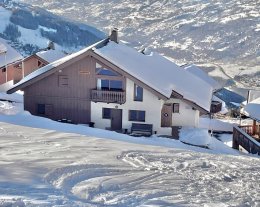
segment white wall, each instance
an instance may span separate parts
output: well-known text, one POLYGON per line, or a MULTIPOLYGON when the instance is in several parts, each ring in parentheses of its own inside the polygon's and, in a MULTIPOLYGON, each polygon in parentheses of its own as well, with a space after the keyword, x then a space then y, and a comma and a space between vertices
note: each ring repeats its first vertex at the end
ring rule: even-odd
POLYGON ((174 99, 172 98, 168 100, 167 99, 166 103, 178 103, 180 104, 179 113, 173 113, 172 116, 172 126, 183 126, 198 127, 199 121, 199 111, 197 110, 193 110, 191 106, 179 99, 174 99))
MULTIPOLYGON (((109 104, 100 102, 91 102, 91 121, 95 123, 95 127, 103 129, 111 127, 111 119, 102 119, 102 108, 115 108, 122 109, 122 128, 130 130, 133 122, 138 123, 135 121, 128 121, 129 110, 142 110, 146 112, 145 121, 139 123, 153 124, 153 130, 160 134, 167 135, 171 135, 171 128, 161 128, 161 111, 164 101, 158 99, 158 97, 153 94, 149 91, 143 88, 143 102, 134 101, 134 82, 127 78, 126 83, 126 103, 121 105, 120 104, 110 103, 109 104)), ((193 110, 191 106, 182 101, 178 99, 170 99, 165 102, 168 103, 180 103, 180 113, 173 113, 172 120, 172 126, 186 126, 197 127, 199 120, 199 110, 193 110)))
POLYGON ((145 111, 145 122, 139 122, 142 123, 149 124, 153 124, 153 130, 159 133, 164 133, 171 134, 171 129, 163 129, 159 126, 161 126, 161 112, 162 106, 164 101, 157 99, 159 98, 147 90, 143 89, 143 102, 134 101, 134 82, 127 78, 126 83, 126 103, 121 105, 120 104, 108 103, 110 104, 98 102, 97 103, 91 102, 91 121, 95 123, 95 127, 105 129, 106 127, 110 127, 111 123, 110 119, 102 119, 102 108, 114 108, 118 107, 118 109, 122 109, 122 128, 130 130, 131 126, 133 122, 140 123, 135 121, 128 121, 128 116, 129 110, 141 110, 145 111))

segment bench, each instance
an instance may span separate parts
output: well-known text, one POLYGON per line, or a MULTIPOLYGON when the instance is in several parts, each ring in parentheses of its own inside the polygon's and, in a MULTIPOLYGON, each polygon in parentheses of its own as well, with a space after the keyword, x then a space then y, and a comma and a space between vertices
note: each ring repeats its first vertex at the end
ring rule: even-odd
POLYGON ((153 133, 153 125, 151 124, 144 124, 136 123, 132 123, 131 132, 132 135, 137 136, 151 136, 153 133))

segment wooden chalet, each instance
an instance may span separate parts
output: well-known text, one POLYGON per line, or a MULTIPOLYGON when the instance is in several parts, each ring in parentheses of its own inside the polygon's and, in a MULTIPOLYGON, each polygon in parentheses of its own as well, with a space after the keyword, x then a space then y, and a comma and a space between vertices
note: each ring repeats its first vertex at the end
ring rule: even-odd
POLYGON ((208 84, 175 64, 157 53, 147 55, 118 42, 117 31, 113 30, 111 36, 97 43, 51 63, 33 72, 24 78, 7 92, 12 93, 18 90, 24 90, 24 109, 35 115, 47 117, 56 120, 68 120, 73 123, 90 124, 95 123, 95 127, 104 129, 108 129, 118 131, 136 131, 140 130, 169 135, 172 135, 172 126, 185 126, 198 127, 199 115, 209 113, 212 95, 212 89, 208 84))

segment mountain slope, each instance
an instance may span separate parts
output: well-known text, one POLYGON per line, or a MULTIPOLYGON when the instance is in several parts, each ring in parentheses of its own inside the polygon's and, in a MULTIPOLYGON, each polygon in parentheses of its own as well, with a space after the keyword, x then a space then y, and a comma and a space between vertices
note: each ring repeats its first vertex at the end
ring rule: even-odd
POLYGON ((94 43, 104 37, 104 33, 87 25, 77 23, 73 23, 67 20, 65 20, 42 9, 33 7, 26 4, 12 2, 12 1, 0 1, 0 37, 10 41, 8 42, 23 54, 26 55, 36 52, 40 49, 46 48, 48 40, 50 40, 56 43, 57 49, 64 50, 68 52, 74 51, 94 43))
POLYGON ((158 0, 84 0, 86 1, 77 0, 72 2, 68 0, 55 1, 53 0, 26 0, 26 2, 43 7, 56 14, 67 17, 72 19, 90 23, 95 26, 106 31, 112 27, 117 27, 120 29, 121 39, 129 42, 135 47, 148 46, 153 47, 161 53, 172 58, 180 64, 195 62, 207 68, 207 72, 211 72, 212 66, 219 71, 215 76, 220 76, 225 79, 234 78, 241 83, 241 86, 251 86, 260 87, 260 67, 260 5, 258 1, 252 0, 211 0, 207 1, 203 0, 184 0, 180 1, 158 0), (255 79, 251 80, 253 76, 255 79))

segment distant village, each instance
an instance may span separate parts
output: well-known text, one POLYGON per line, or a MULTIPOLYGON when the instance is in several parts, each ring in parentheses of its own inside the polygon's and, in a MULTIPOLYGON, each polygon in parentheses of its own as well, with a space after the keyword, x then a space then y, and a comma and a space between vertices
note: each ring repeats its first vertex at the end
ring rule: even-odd
MULTIPOLYGON (((250 153, 260 155, 260 91, 254 90, 249 90, 245 101, 231 107, 227 106, 227 101, 222 99, 218 94, 224 87, 195 64, 180 66, 157 53, 143 48, 138 51, 120 42, 117 29, 113 29, 108 37, 75 53, 67 54, 55 49, 55 44, 51 42, 38 52, 27 57, 22 56, 4 40, 0 38, 0 92, 11 94, 21 90, 24 94, 24 109, 34 115, 48 118, 56 121, 74 124, 84 124, 92 127, 124 133, 134 136, 149 136, 156 134, 178 139, 181 127, 199 127, 200 117, 208 117, 210 121, 215 118, 235 117, 240 120, 240 124, 234 126, 229 133, 233 133, 233 148, 238 150, 242 148, 250 153), (245 118, 251 120, 250 124, 243 125, 241 120, 245 118)), ((209 132, 214 131, 220 133, 227 132, 224 128, 216 129, 209 127, 209 132)))

